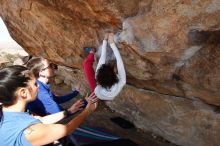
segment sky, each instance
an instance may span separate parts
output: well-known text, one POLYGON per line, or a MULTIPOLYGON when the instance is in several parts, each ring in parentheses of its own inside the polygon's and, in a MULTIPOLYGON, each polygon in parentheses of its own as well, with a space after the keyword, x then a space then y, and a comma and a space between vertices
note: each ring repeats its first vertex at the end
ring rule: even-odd
POLYGON ((12 48, 21 48, 11 37, 8 31, 6 26, 5 25, 1 17, 0 18, 0 49, 5 48, 9 48, 7 49, 12 48))
POLYGON ((3 42, 8 42, 12 41, 12 38, 11 38, 7 29, 2 19, 0 17, 0 41, 3 42))

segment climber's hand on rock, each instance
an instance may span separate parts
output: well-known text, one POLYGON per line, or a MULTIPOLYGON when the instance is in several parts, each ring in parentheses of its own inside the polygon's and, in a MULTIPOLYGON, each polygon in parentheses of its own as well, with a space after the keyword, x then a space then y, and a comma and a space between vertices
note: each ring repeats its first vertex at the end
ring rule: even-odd
POLYGON ((104 40, 108 40, 108 37, 109 33, 105 33, 104 40))
POLYGON ((114 34, 113 33, 109 33, 108 38, 108 42, 109 44, 114 43, 114 34))

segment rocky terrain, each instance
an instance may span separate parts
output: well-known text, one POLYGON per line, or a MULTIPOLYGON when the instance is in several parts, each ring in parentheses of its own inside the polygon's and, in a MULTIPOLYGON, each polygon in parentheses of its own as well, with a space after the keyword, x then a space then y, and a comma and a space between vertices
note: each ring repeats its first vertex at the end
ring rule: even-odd
POLYGON ((106 0, 87 0, 83 1, 71 0, 12 0, 0 0, 0 15, 6 24, 12 37, 30 54, 47 58, 53 62, 63 66, 59 70, 63 76, 60 80, 70 86, 81 80, 86 91, 87 85, 84 78, 82 67, 84 56, 82 48, 90 46, 98 47, 101 43, 105 32, 110 30, 117 33, 118 42, 117 45, 120 51, 125 65, 127 77, 127 84, 123 90, 114 101, 107 102, 107 105, 112 109, 134 123, 136 127, 146 131, 152 132, 178 145, 191 146, 218 146, 220 135, 220 62, 220 43, 219 39, 220 33, 220 0, 214 0, 116 0, 112 1, 106 0))

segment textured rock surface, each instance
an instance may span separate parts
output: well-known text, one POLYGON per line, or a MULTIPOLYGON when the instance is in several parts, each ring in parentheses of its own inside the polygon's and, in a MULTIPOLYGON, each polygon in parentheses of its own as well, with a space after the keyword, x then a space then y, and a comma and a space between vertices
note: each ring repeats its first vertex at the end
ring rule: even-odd
POLYGON ((199 101, 194 101, 180 97, 168 96, 161 95, 157 93, 150 91, 145 91, 128 86, 119 94, 120 98, 116 98, 114 102, 109 102, 108 105, 112 108, 119 112, 123 115, 128 119, 132 120, 138 128, 143 129, 147 131, 152 131, 160 135, 174 143, 179 145, 190 146, 198 145, 199 146, 206 146, 211 145, 215 146, 219 145, 219 135, 218 131, 220 130, 220 118, 219 114, 214 112, 214 109, 199 101))
MULTIPOLYGON (((128 0, 116 0, 112 1, 104 0, 69 1, 53 0, 0 0, 0 14, 7 26, 13 38, 31 54, 39 56, 43 56, 54 62, 73 68, 78 73, 82 72, 82 65, 84 57, 82 48, 88 46, 99 46, 106 30, 112 30, 119 33, 119 47, 125 64, 128 83, 133 86, 131 94, 126 93, 128 89, 124 89, 117 99, 107 104, 124 115, 134 115, 127 118, 135 122, 137 126, 143 129, 153 131, 158 134, 175 143, 182 145, 217 145, 217 137, 220 137, 219 123, 219 115, 212 111, 219 111, 220 101, 220 51, 220 44, 219 40, 220 36, 220 0, 214 0, 128 0), (150 90, 155 92, 148 92, 138 91, 141 90, 150 90), (135 101, 134 103, 130 101, 131 99, 135 101)), ((70 78, 75 81, 78 76, 69 76, 68 80, 65 75, 64 81, 71 86, 70 78)))

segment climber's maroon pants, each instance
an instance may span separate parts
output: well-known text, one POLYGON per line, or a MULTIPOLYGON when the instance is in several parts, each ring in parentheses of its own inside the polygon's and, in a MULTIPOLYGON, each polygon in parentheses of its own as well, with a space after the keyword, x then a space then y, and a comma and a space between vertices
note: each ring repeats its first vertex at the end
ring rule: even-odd
POLYGON ((93 68, 93 64, 95 60, 94 59, 94 55, 93 53, 89 53, 89 54, 86 58, 84 62, 84 72, 88 83, 90 88, 90 91, 93 92, 96 86, 95 75, 94 69, 93 68))

